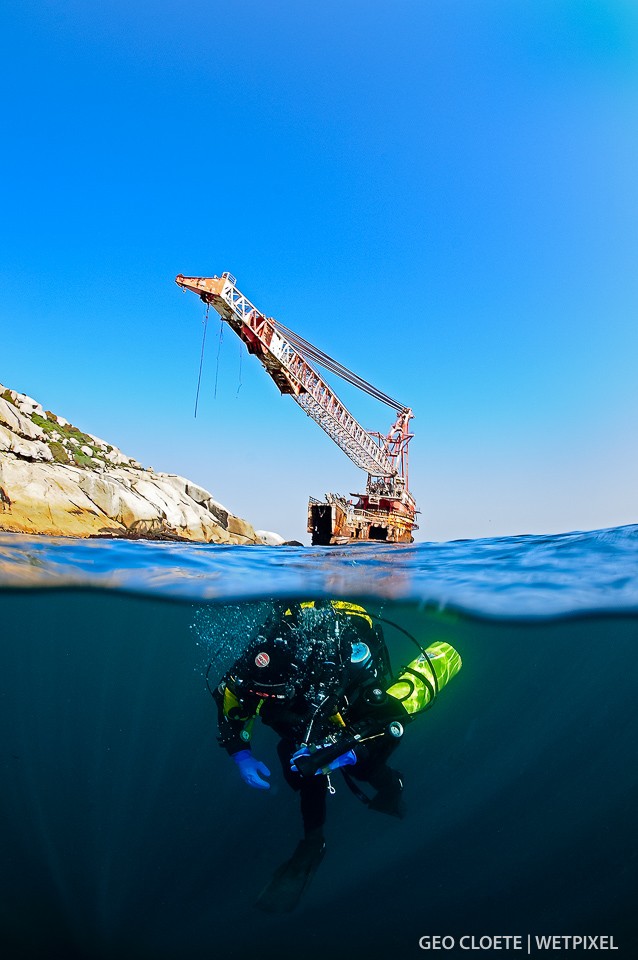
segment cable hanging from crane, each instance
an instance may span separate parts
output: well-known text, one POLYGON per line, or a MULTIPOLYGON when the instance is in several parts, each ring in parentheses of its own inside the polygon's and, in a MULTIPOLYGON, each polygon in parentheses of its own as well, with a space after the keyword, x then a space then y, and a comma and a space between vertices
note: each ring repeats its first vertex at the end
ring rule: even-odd
POLYGON ((206 336, 208 320, 210 305, 207 304, 205 316, 203 322, 203 334, 200 358, 199 372, 197 384, 194 413, 196 419, 197 413, 199 396, 203 365, 206 336))
POLYGON ((317 363, 376 399, 386 404, 398 412, 408 409, 405 405, 390 397, 307 341, 278 321, 273 320, 275 327, 283 334, 289 342, 304 358, 313 360, 317 363))
POLYGON ((215 381, 214 388, 214 399, 216 399, 218 382, 220 360, 220 356, 223 339, 224 321, 221 317, 219 336, 217 353, 216 362, 215 381))

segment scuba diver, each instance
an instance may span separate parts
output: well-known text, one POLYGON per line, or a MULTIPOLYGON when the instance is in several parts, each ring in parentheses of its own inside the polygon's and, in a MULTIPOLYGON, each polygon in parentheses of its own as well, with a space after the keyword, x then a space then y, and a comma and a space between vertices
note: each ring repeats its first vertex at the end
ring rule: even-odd
POLYGON ((404 813, 402 776, 387 763, 399 743, 406 724, 433 700, 439 687, 460 668, 460 656, 447 644, 437 645, 449 649, 456 659, 452 669, 446 652, 431 655, 447 658, 443 666, 434 665, 430 655, 418 645, 423 653, 393 681, 391 664, 382 631, 364 607, 344 600, 280 602, 213 692, 218 709, 219 742, 237 766, 240 777, 251 788, 265 790, 270 788, 268 767, 253 755, 250 745, 253 723, 257 717, 280 736, 277 751, 286 783, 299 794, 304 836, 291 858, 279 868, 257 901, 257 906, 272 913, 292 910, 323 857, 327 793, 334 792, 330 777, 339 769, 352 792, 372 810, 402 818, 404 813), (374 793, 364 792, 359 783, 369 785, 374 793))

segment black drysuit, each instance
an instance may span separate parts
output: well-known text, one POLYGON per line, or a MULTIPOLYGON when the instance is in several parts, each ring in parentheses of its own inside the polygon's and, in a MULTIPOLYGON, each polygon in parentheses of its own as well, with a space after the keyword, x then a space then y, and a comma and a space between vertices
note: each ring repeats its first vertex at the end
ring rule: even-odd
POLYGON ((290 769, 291 756, 302 744, 319 746, 329 737, 347 739, 344 754, 352 745, 352 734, 359 734, 362 741, 353 747, 358 762, 343 772, 350 787, 374 809, 401 816, 400 794, 403 787, 398 773, 386 765, 399 740, 387 730, 392 721, 406 722, 409 718, 400 702, 384 692, 391 682, 387 652, 381 635, 363 608, 342 602, 336 611, 334 600, 318 631, 299 642, 298 625, 300 604, 271 619, 222 680, 214 694, 218 707, 219 743, 232 755, 249 748, 252 724, 257 716, 281 737, 277 749, 285 781, 299 794, 305 833, 320 831, 325 821, 328 778, 325 774, 303 776, 290 769), (366 643, 371 655, 365 668, 351 663, 352 644, 366 643), (372 800, 354 784, 352 779, 369 783, 377 793, 372 800), (268 683, 270 668, 277 683, 268 683))

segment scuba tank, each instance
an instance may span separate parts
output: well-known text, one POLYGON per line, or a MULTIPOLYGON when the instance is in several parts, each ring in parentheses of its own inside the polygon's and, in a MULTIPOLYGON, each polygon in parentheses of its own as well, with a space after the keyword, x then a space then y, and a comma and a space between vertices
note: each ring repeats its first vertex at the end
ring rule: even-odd
POLYGON ((450 644, 440 641, 432 644, 418 657, 401 670, 386 692, 401 703, 408 714, 413 715, 421 712, 430 706, 439 692, 461 669, 462 661, 460 654, 450 644))

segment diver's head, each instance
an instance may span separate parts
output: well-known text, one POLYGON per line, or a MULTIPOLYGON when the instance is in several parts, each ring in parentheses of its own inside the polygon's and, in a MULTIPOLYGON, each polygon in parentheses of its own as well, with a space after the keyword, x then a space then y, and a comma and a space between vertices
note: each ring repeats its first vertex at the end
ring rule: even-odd
POLYGON ((328 693, 338 681, 345 665, 350 661, 352 642, 344 617, 337 617, 331 605, 300 604, 287 610, 280 623, 278 635, 257 636, 238 661, 232 675, 238 695, 249 694, 268 700, 289 701, 299 694, 305 695, 321 687, 328 693))
POLYGON ((280 637, 270 640, 259 636, 238 661, 231 677, 239 695, 253 695, 267 700, 288 701, 294 698, 302 672, 301 667, 286 641, 280 637))

